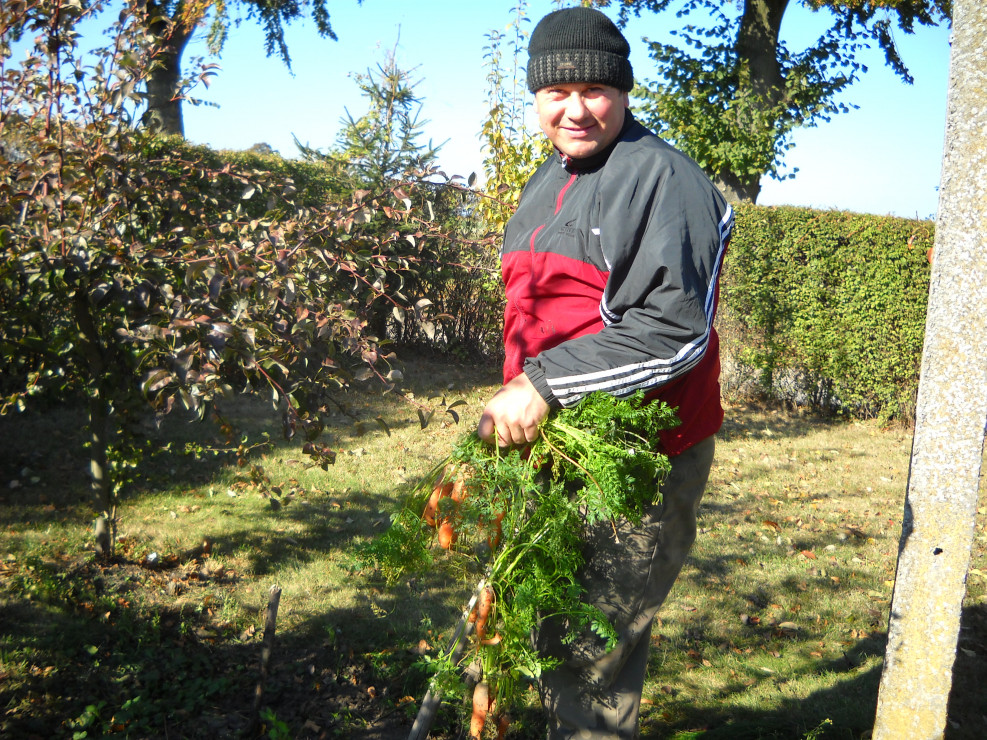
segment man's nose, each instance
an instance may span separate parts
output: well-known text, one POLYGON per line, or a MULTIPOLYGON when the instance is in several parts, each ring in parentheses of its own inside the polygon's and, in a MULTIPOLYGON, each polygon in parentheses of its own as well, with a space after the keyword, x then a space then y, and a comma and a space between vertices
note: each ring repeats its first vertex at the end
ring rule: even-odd
POLYGON ((587 108, 584 100, 581 94, 577 93, 572 93, 567 100, 566 111, 568 117, 573 120, 581 120, 587 113, 587 108))

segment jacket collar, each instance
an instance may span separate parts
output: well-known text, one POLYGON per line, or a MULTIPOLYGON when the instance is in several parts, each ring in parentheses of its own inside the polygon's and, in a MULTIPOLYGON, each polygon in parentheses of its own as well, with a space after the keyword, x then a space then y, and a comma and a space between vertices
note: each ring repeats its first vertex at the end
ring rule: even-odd
POLYGON ((625 109, 625 115, 621 130, 612 142, 605 149, 583 158, 574 158, 567 155, 556 148, 556 154, 563 167, 570 173, 579 173, 595 169, 603 165, 608 159, 613 150, 635 120, 629 109, 625 109))

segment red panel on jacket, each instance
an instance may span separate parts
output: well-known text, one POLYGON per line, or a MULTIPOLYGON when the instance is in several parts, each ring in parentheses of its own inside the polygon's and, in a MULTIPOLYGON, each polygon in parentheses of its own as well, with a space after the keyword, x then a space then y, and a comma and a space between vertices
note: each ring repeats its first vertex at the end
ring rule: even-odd
POLYGON ((502 271, 506 292, 504 334, 506 354, 504 368, 504 383, 521 373, 525 359, 557 345, 566 340, 598 331, 603 328, 599 306, 608 275, 585 262, 551 253, 511 252, 503 256, 502 271))

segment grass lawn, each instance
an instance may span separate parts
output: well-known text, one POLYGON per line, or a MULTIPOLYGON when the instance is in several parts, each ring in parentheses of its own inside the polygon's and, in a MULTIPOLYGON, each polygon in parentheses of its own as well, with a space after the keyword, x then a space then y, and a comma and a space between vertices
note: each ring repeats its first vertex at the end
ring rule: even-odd
MULTIPOLYGON (((0 737, 233 737, 247 730, 260 704, 263 737, 406 738, 428 680, 421 659, 445 644, 467 597, 460 585, 438 574, 415 577, 388 589, 360 569, 353 550, 386 528, 404 487, 434 465, 475 421, 485 400, 497 386, 497 372, 419 361, 406 370, 413 401, 355 394, 346 400, 358 427, 341 414, 332 445, 340 451, 328 472, 308 465, 297 444, 279 444, 239 468, 226 458, 187 453, 186 442, 210 449, 212 429, 176 421, 147 433, 172 446, 148 465, 121 508, 118 555, 111 565, 95 564, 89 543, 90 507, 79 412, 63 407, 0 422, 0 737), (271 586, 281 587, 276 638, 259 700, 264 614, 271 586), (416 403, 437 409, 426 430, 420 428, 416 403), (442 406, 462 398, 458 425, 442 406)), ((873 723, 910 455, 910 431, 732 404, 722 433, 693 555, 656 622, 642 714, 642 738, 864 738, 873 723)), ((987 501, 981 498, 946 736, 952 740, 987 737, 987 501)), ((244 402, 235 414, 253 440, 281 429, 263 406, 244 402)), ((516 717, 508 737, 542 737, 534 701, 516 717)), ((444 705, 432 737, 456 738, 462 707, 444 705)))

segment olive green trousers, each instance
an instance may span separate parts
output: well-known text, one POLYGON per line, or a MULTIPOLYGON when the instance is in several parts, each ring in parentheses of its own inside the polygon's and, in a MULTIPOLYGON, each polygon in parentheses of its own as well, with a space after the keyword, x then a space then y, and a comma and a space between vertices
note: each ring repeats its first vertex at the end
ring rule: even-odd
POLYGON ((592 740, 637 738, 641 696, 648 661, 652 623, 680 571, 696 535, 696 516, 713 461, 714 437, 710 437, 671 459, 672 469, 660 486, 662 502, 650 509, 638 526, 621 521, 616 529, 607 521, 587 532, 586 564, 581 577, 586 601, 602 609, 619 635, 616 647, 608 651, 604 640, 590 631, 581 632, 573 641, 564 640, 567 625, 545 619, 534 638, 541 653, 563 660, 560 666, 543 674, 539 682, 542 703, 548 716, 548 737, 552 740, 592 740))

